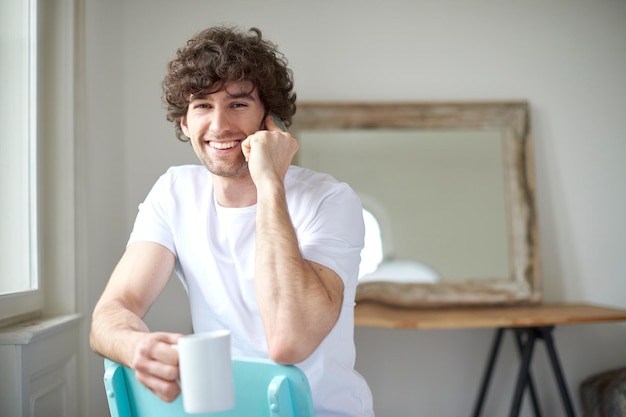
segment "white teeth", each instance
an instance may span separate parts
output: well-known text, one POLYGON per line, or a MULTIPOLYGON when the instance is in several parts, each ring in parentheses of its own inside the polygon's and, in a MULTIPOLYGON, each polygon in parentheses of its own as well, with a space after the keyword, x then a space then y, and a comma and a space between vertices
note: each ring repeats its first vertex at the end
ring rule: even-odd
POLYGON ((209 141, 209 146, 213 147, 213 148, 222 150, 223 149, 229 149, 235 147, 238 143, 238 141, 224 142, 209 141))

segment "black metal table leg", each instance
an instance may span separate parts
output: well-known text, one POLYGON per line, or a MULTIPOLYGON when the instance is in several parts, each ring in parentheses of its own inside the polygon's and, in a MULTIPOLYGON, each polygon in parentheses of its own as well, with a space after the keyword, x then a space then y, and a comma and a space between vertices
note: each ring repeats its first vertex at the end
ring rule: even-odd
POLYGON ((518 417, 524 392, 528 386, 533 406, 536 417, 541 417, 539 404, 534 382, 530 370, 534 349, 537 339, 543 340, 546 346, 565 410, 567 417, 575 417, 573 405, 566 384, 552 335, 554 326, 540 326, 521 328, 514 327, 508 328, 497 328, 494 338, 472 416, 479 417, 482 409, 501 343, 504 330, 509 329, 514 331, 519 352, 521 356, 521 362, 518 373, 512 402, 509 417, 518 417))
POLYGON ((477 399, 472 415, 472 417, 479 417, 481 412, 484 401, 497 356, 501 342, 502 337, 504 330, 503 328, 497 328, 490 351, 486 368, 482 380, 477 399))
POLYGON ((524 390, 528 382, 529 370, 533 352, 537 336, 537 334, 531 327, 527 332, 527 339, 524 345, 521 364, 519 370, 509 416, 512 417, 518 417, 524 390))
MULTIPOLYGON (((535 416, 536 417, 540 417, 542 416, 537 395, 532 375, 532 372, 529 368, 528 373, 528 387, 531 398, 531 402, 535 416)), ((522 336, 525 332, 524 329, 518 329, 514 329, 515 336, 517 343, 518 351, 521 358, 523 355, 525 344, 522 336)))
POLYGON ((555 347, 552 335, 553 326, 539 328, 545 343, 551 362, 552 366, 559 389, 565 410, 568 417, 575 417, 575 415, 571 399, 569 395, 568 391, 555 347))

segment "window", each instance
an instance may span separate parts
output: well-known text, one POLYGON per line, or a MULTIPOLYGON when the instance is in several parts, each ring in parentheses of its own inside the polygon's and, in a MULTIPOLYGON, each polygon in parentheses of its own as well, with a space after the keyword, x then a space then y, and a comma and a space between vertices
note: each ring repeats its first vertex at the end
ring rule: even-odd
POLYGON ((22 1, 0 0, 0 30, 2 47, 0 51, 0 130, 2 136, 0 142, 0 188, 2 195, 0 206, 0 226, 2 241, 0 249, 2 254, 0 265, 0 320, 40 308, 42 302, 37 267, 36 165, 36 108, 36 15, 33 1, 22 1))
POLYGON ((363 214, 365 226, 365 238, 364 247, 361 252, 361 260, 359 272, 359 278, 375 271, 383 260, 383 247, 381 229, 378 219, 369 211, 367 209, 363 209, 363 214))
POLYGON ((82 25, 79 2, 75 0, 0 0, 0 296, 0 325, 24 316, 42 313, 48 315, 74 313, 76 309, 76 254, 75 153, 74 145, 83 115, 76 92, 82 92, 83 79, 77 63, 82 62, 82 25))

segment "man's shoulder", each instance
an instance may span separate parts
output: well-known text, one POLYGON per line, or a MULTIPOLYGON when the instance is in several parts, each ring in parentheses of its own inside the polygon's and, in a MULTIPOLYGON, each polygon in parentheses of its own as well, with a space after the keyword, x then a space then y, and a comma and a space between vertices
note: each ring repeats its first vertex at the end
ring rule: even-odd
POLYGON ((286 176, 287 185, 295 185, 302 184, 306 185, 317 184, 324 184, 332 186, 337 184, 340 182, 329 174, 320 172, 307 168, 295 165, 290 166, 286 176))
POLYGON ((210 181, 210 176, 206 168, 201 165, 180 165, 168 168, 166 172, 161 176, 161 180, 163 180, 173 184, 181 182, 184 183, 193 183, 210 181))
POLYGON ((288 198, 306 198, 306 196, 311 199, 323 199, 330 195, 355 195, 354 191, 348 184, 337 179, 329 174, 298 166, 292 165, 289 169, 286 176, 285 183, 288 198))
POLYGON ((151 192, 154 196, 161 195, 176 199, 179 197, 187 198, 191 195, 199 195, 211 189, 211 180, 210 175, 205 167, 201 165, 181 165, 179 166, 171 166, 161 175, 155 184, 151 192))
POLYGON ((208 172, 206 168, 202 165, 192 164, 188 164, 186 165, 182 165, 172 166, 167 169, 166 174, 171 176, 178 177, 182 177, 207 176, 208 172))

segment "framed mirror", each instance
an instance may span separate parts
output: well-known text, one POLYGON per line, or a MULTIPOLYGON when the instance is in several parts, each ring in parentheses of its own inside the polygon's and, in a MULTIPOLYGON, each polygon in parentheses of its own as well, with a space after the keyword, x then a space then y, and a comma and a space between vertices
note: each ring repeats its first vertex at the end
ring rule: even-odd
POLYGON ((331 174, 339 180, 347 182, 362 198, 366 223, 366 238, 356 299, 412 308, 537 303, 541 301, 541 282, 529 109, 527 102, 385 103, 310 103, 300 103, 290 130, 300 143, 296 164, 331 174))

